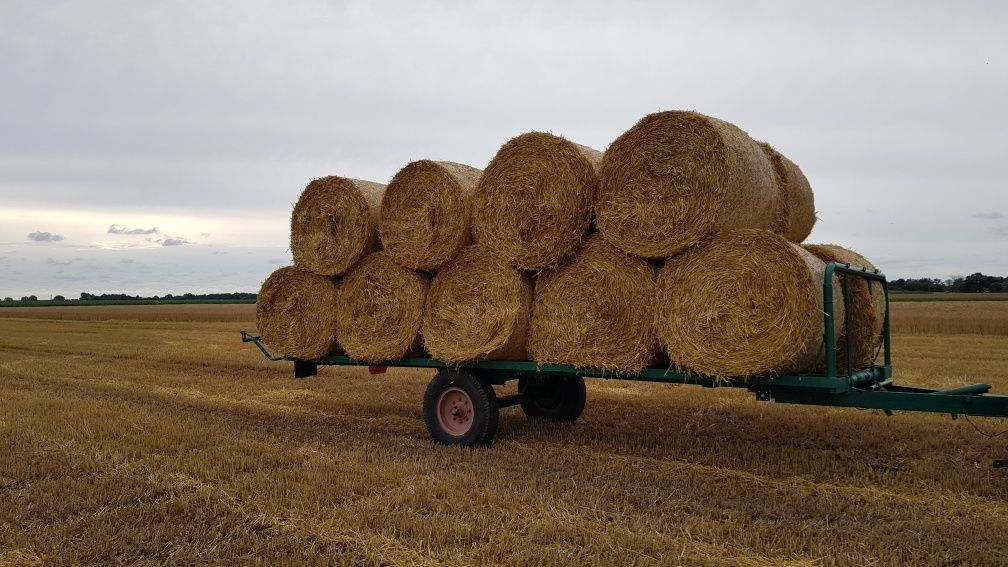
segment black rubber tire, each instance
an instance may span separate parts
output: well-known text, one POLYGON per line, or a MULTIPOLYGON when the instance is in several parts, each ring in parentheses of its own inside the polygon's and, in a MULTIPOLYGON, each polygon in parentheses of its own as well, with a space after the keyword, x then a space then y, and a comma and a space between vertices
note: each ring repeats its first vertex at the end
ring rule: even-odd
POLYGON ((586 405, 586 387, 583 377, 563 375, 548 376, 541 374, 527 374, 519 377, 518 390, 522 396, 521 407, 524 413, 529 417, 544 419, 554 421, 574 421, 580 417, 586 405))
POLYGON ((430 438, 438 444, 472 447, 489 446, 492 442, 497 429, 499 418, 499 407, 495 391, 489 382, 481 379, 469 372, 458 370, 445 369, 438 372, 429 384, 425 392, 423 405, 424 419, 430 438), (442 392, 454 386, 464 391, 469 397, 472 403, 474 423, 466 433, 456 436, 442 428, 437 417, 437 403, 442 392))

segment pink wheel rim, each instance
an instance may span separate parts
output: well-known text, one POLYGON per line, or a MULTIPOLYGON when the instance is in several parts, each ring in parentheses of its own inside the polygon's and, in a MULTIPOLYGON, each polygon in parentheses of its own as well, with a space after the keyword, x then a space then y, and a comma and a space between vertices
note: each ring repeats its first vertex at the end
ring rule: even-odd
POLYGON ((453 436, 461 436, 468 432, 472 427, 474 420, 472 400, 466 392, 457 387, 449 387, 441 393, 436 403, 438 423, 443 430, 453 436))

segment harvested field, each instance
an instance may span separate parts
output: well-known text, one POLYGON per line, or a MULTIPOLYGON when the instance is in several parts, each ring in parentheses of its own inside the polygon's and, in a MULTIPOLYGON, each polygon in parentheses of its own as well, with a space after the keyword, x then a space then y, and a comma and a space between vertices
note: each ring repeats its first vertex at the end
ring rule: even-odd
MULTIPOLYGON (((265 362, 252 346, 239 344, 237 330, 251 329, 252 306, 170 306, 113 307, 87 321, 13 318, 0 309, 0 407, 0 564, 163 563, 291 563, 362 565, 899 565, 1002 564, 1008 562, 1008 471, 987 466, 992 458, 1006 458, 1005 439, 979 436, 969 421, 942 416, 779 405, 758 401, 743 391, 591 380, 585 416, 572 426, 529 421, 514 408, 503 410, 498 440, 491 449, 471 450, 432 446, 421 422, 420 403, 430 372, 398 370, 372 377, 366 370, 327 368, 316 379, 292 380, 289 365, 265 362), (175 322, 208 317, 209 307, 235 310, 217 315, 221 322, 175 322)), ((899 380, 936 388, 983 380, 1008 393, 1008 336, 976 327, 977 334, 896 334, 894 352, 899 380)), ((956 303, 947 320, 949 327, 977 314, 970 303, 956 303)), ((893 310, 895 328, 920 315, 899 303, 893 310)), ((986 431, 1008 429, 1008 420, 971 420, 986 431)), ((57 316, 62 308, 41 308, 38 315, 57 316)))
POLYGON ((932 302, 906 302, 890 303, 893 333, 904 334, 975 334, 1008 336, 1008 302, 966 301, 932 302))
POLYGON ((908 301, 937 301, 941 302, 948 301, 1008 301, 1008 293, 969 293, 947 292, 942 292, 938 293, 891 293, 891 300, 895 302, 908 301))
POLYGON ((131 321, 228 322, 232 321, 254 323, 256 306, 253 302, 240 304, 175 304, 74 306, 30 307, 12 307, 0 309, 0 319, 15 318, 89 321, 104 321, 108 320, 131 321))

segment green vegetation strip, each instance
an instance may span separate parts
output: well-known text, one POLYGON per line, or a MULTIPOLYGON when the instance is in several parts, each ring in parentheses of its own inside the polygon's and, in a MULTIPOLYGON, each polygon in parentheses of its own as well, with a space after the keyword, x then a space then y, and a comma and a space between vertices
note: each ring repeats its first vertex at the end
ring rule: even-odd
POLYGON ((932 296, 914 296, 910 297, 897 294, 890 294, 890 302, 946 302, 991 301, 1008 301, 1008 294, 976 294, 972 296, 954 296, 950 297, 939 294, 932 296))
POLYGON ((204 300, 198 299, 173 299, 169 300, 163 299, 141 299, 139 300, 90 300, 86 301, 74 300, 47 300, 25 301, 18 300, 14 301, 0 301, 0 307, 55 307, 78 306, 142 305, 191 304, 254 304, 256 300, 250 299, 229 300, 221 299, 208 299, 204 300))

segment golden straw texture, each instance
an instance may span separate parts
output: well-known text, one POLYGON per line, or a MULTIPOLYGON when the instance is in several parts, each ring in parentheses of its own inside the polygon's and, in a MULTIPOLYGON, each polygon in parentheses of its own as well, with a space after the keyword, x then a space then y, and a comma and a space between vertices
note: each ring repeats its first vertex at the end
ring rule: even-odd
POLYGON ((276 353, 301 359, 312 360, 340 352, 336 331, 338 312, 336 307, 337 283, 330 277, 318 275, 296 267, 284 267, 273 272, 262 285, 256 301, 256 325, 264 344, 276 353))
POLYGON ((532 303, 532 286, 530 277, 513 268, 501 253, 480 245, 466 247, 434 277, 428 298, 423 325, 423 336, 427 350, 435 358, 454 363, 483 359, 518 360, 526 358, 526 338, 532 303))
POLYGON ((574 256, 555 268, 540 274, 536 282, 529 345, 529 351, 537 363, 562 363, 581 367, 636 372, 654 363, 658 345, 653 328, 656 270, 648 261, 625 254, 597 235, 593 235, 574 256))
POLYGON ((779 191, 778 206, 773 230, 796 243, 802 243, 813 229, 816 219, 813 191, 807 179, 799 167, 789 159, 781 154, 766 142, 760 142, 759 144, 771 161, 774 167, 776 181, 779 191))
POLYGON ((398 265, 386 252, 376 252, 367 256, 354 266, 340 282, 338 297, 337 337, 347 354, 356 359, 372 362, 379 362, 399 358, 420 351, 419 333, 429 282, 427 275, 398 265))
POLYGON ((470 197, 482 172, 478 169, 458 163, 422 160, 411 163, 401 169, 388 185, 383 198, 378 226, 383 248, 400 264, 408 268, 429 271, 437 271, 471 240, 470 225, 470 197))
POLYGON ((598 184, 595 168, 602 153, 548 133, 531 132, 516 137, 503 145, 482 174, 473 197, 472 228, 475 242, 502 252, 509 261, 521 269, 537 270, 555 266, 580 245, 590 225, 592 208, 598 184))
MULTIPOLYGON (((658 337, 674 364, 685 369, 719 377, 810 371, 824 358, 822 288, 825 264, 804 249, 769 231, 761 230, 737 230, 716 233, 679 256, 668 259, 659 274, 655 326, 658 337)), ((837 305, 836 331, 843 316, 841 301, 837 305)), ((834 289, 834 301, 841 299, 834 289)))
POLYGON ((377 220, 381 199, 385 186, 377 183, 333 176, 312 180, 302 193, 294 208, 291 219, 291 249, 296 265, 322 275, 341 275, 353 265, 358 259, 380 247, 377 231, 377 220))
POLYGON ((777 205, 777 189, 772 165, 764 152, 744 131, 726 122, 690 111, 667 111, 648 115, 613 142, 604 155, 599 170, 599 191, 595 211, 598 230, 608 241, 626 252, 646 258, 659 259, 676 255, 715 231, 740 228, 772 228, 777 205))
MULTIPOLYGON (((855 369, 871 365, 875 359, 883 340, 883 330, 886 302, 881 283, 873 282, 869 285, 863 278, 851 277, 848 283, 851 297, 852 352, 855 369)), ((857 252, 832 244, 807 244, 802 246, 824 262, 833 262, 849 264, 853 267, 875 270, 876 266, 857 252)), ((837 360, 838 370, 846 372, 847 365, 846 329, 838 337, 838 349, 837 360)))

